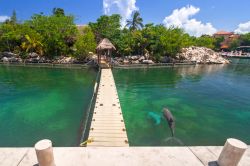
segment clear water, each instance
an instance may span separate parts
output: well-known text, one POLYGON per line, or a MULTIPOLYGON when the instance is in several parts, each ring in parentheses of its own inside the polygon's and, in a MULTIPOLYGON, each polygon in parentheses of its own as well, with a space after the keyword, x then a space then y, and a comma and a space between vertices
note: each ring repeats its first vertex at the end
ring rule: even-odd
POLYGON ((81 135, 81 127, 85 118, 85 114, 90 102, 96 76, 96 71, 84 69, 64 69, 29 67, 0 66, 0 147, 18 147, 33 146, 38 140, 46 138, 51 139, 55 146, 78 146, 81 135))
POLYGON ((197 66, 172 68, 138 69, 114 69, 113 72, 117 87, 124 116, 130 145, 135 146, 163 146, 186 145, 192 146, 219 145, 223 145, 226 139, 231 137, 238 138, 250 145, 250 66, 240 65, 229 65, 225 66, 221 65, 209 65, 207 66, 197 66), (167 123, 162 116, 162 109, 165 107, 169 108, 176 120, 175 139, 171 139, 171 133, 167 123))

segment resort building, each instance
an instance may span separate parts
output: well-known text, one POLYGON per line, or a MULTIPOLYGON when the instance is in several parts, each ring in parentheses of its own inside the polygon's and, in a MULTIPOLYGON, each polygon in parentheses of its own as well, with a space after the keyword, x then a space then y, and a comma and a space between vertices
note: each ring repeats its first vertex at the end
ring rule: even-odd
POLYGON ((221 47, 220 46, 221 50, 227 51, 229 49, 230 45, 232 42, 240 37, 240 35, 236 34, 233 32, 221 31, 219 31, 213 35, 215 39, 216 38, 219 38, 223 37, 224 39, 224 41, 220 43, 221 47))

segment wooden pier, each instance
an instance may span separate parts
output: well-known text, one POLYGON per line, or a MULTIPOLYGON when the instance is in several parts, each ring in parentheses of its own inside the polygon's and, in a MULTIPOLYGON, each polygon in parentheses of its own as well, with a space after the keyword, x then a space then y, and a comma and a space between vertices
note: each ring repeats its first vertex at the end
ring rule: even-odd
POLYGON ((125 147, 129 146, 126 130, 118 95, 115 83, 111 69, 101 69, 101 75, 99 87, 97 93, 97 97, 96 101, 92 120, 88 140, 92 140, 92 142, 87 144, 88 147, 125 147))

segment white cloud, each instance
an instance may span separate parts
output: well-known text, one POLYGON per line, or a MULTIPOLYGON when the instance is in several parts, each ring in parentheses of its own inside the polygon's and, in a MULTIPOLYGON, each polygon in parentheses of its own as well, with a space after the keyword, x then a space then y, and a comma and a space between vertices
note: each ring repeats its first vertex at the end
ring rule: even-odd
POLYGON ((104 14, 108 15, 113 14, 120 14, 122 17, 121 23, 123 27, 126 25, 126 20, 130 18, 133 12, 134 11, 139 9, 136 6, 136 0, 103 0, 103 4, 104 14))
POLYGON ((197 36, 197 37, 205 34, 210 35, 214 34, 217 30, 215 29, 211 23, 203 23, 193 18, 190 17, 192 17, 198 13, 200 12, 200 8, 195 7, 191 5, 192 6, 187 6, 180 9, 175 9, 172 13, 171 15, 166 17, 163 22, 166 27, 170 27, 173 26, 177 27, 182 28, 188 33, 193 36, 197 36))
POLYGON ((10 17, 6 16, 0 16, 0 22, 3 22, 7 20, 8 19, 10 19, 10 17))
POLYGON ((250 32, 250 21, 247 21, 249 22, 239 24, 237 30, 236 28, 235 33, 244 34, 250 32))

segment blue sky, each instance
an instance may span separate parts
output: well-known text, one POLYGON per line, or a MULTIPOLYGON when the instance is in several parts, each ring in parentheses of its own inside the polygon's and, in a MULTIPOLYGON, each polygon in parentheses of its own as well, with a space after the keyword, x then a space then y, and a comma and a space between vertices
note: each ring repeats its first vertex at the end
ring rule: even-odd
POLYGON ((95 21, 100 15, 105 14, 119 13, 124 16, 124 20, 130 16, 132 11, 138 8, 145 22, 146 23, 157 23, 155 24, 163 23, 167 25, 172 24, 177 25, 195 34, 197 30, 204 28, 204 32, 211 30, 211 32, 221 30, 234 31, 239 28, 239 24, 243 24, 242 26, 245 31, 250 31, 250 17, 249 12, 250 0, 239 0, 235 1, 231 0, 0 0, 0 18, 6 18, 6 16, 10 16, 13 10, 16 10, 18 18, 21 20, 29 19, 32 14, 43 12, 48 15, 54 7, 60 7, 65 9, 66 13, 76 15, 76 24, 86 24, 91 21, 95 21), (190 17, 183 19, 181 13, 190 17), (175 16, 170 17, 173 13, 174 10, 177 10, 175 16), (106 2, 108 6, 105 11, 104 2, 106 2), (174 19, 178 19, 183 23, 180 23, 174 19), (196 25, 196 28, 191 29, 189 28, 196 25), (212 26, 208 25, 209 22, 212 26), (166 17, 169 17, 167 20, 166 17))

